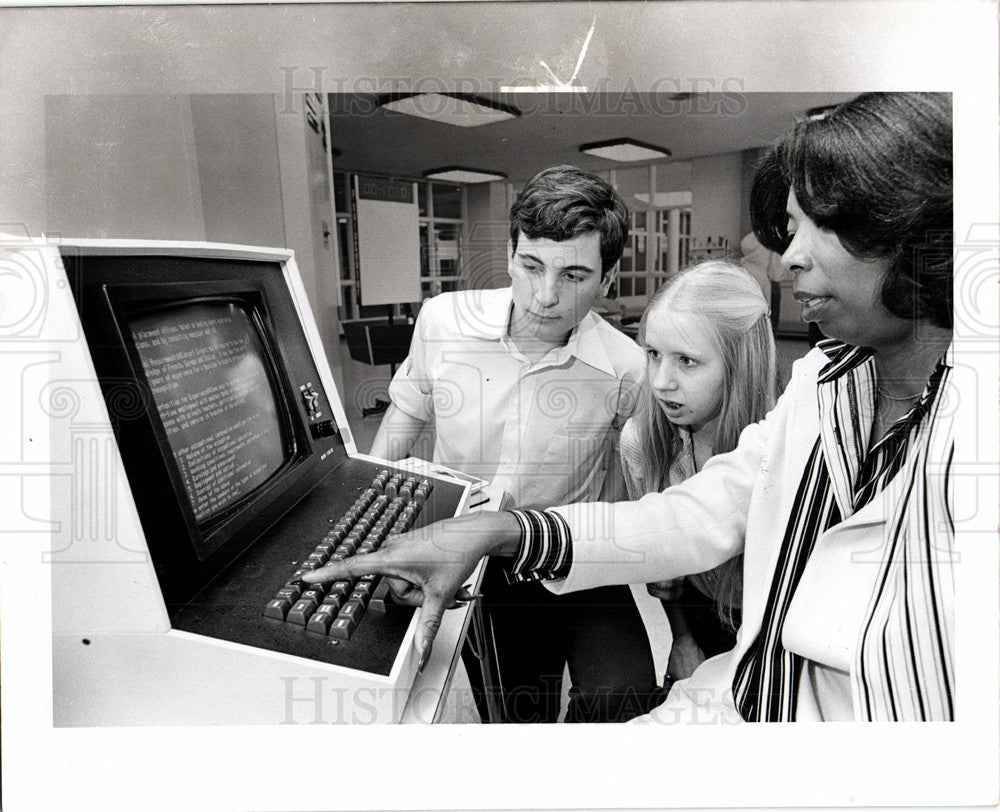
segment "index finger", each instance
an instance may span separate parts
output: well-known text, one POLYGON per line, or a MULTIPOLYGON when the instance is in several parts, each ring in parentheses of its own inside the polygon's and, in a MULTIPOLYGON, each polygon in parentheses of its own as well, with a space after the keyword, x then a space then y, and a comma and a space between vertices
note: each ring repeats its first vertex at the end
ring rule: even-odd
POLYGON ((368 574, 393 574, 385 567, 381 556, 374 552, 369 554, 351 556, 342 560, 331 560, 324 566, 302 574, 301 579, 307 583, 322 583, 340 580, 349 580, 368 574))

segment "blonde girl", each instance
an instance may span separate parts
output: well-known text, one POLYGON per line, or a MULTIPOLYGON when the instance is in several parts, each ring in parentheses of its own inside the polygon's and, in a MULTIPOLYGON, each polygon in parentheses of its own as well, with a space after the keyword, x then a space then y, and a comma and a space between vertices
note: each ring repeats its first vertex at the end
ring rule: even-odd
MULTIPOLYGON (((621 458, 630 500, 678 483, 699 471, 711 456, 733 450, 744 427, 763 418, 774 405, 778 389, 777 363, 768 305, 757 282, 746 270, 725 261, 707 261, 676 274, 652 296, 640 321, 639 342, 646 353, 647 366, 644 384, 644 410, 626 423, 621 436, 621 458)), ((663 600, 674 640, 667 668, 667 682, 688 677, 705 658, 733 647, 742 596, 742 555, 710 571, 682 579, 647 585, 650 594, 663 600)))

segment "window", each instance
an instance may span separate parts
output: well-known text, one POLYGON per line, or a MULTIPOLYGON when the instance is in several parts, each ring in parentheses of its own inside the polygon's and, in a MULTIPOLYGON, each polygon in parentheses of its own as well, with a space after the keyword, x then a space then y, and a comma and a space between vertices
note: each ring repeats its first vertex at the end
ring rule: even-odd
POLYGON ((442 293, 461 289, 463 281, 461 259, 461 234, 465 219, 463 214, 466 206, 464 186, 424 181, 420 184, 424 189, 423 199, 430 204, 420 212, 421 242, 421 287, 425 298, 442 293))
MULTIPOLYGON (((462 261, 462 234, 465 226, 466 190, 462 185, 415 179, 413 183, 418 208, 421 254, 420 263, 421 291, 424 299, 439 293, 463 289, 465 283, 462 261)), ((354 319, 364 315, 358 299, 357 264, 355 260, 350 188, 353 183, 353 173, 334 171, 334 180, 341 273, 340 286, 341 293, 340 316, 342 320, 354 319)))
POLYGON ((632 210, 629 239, 622 257, 618 277, 618 292, 623 304, 641 310, 649 296, 667 279, 683 266, 690 226, 690 208, 672 208, 657 210, 632 210))
POLYGON ((610 181, 624 198, 630 210, 630 233, 619 267, 617 282, 618 299, 630 315, 641 313, 648 299, 662 283, 686 264, 690 236, 691 204, 689 168, 682 163, 629 168, 611 173, 610 181))

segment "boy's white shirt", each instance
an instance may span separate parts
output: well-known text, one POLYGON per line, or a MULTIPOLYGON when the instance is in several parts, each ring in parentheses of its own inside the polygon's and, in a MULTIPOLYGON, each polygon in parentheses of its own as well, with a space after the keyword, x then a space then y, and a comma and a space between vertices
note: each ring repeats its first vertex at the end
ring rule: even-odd
POLYGON ((440 295, 423 304, 410 354, 390 384, 389 393, 396 407, 416 418, 435 421, 437 433, 433 461, 489 480, 510 493, 516 507, 545 507, 565 500, 602 498, 607 473, 618 470, 612 434, 632 413, 645 362, 639 346, 590 311, 573 331, 566 346, 554 350, 539 362, 531 364, 511 345, 507 329, 512 299, 510 288, 440 295))

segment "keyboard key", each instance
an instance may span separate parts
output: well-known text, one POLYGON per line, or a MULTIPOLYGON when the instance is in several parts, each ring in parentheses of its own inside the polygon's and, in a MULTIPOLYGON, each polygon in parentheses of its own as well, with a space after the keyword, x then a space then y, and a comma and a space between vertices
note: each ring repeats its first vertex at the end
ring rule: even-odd
POLYGON ((274 598, 287 600, 290 606, 301 597, 302 587, 286 587, 281 589, 275 594, 274 598))
POLYGON ((332 583, 328 590, 328 597, 331 595, 338 595, 346 598, 350 593, 352 591, 353 585, 351 581, 341 580, 332 583))
POLYGON ((334 540, 325 540, 316 546, 313 552, 315 554, 323 554, 329 557, 329 555, 333 553, 340 541, 340 539, 334 540))
POLYGON ((364 613, 365 607, 361 601, 351 598, 342 606, 338 614, 338 618, 352 618, 359 622, 364 613))
POLYGON ((366 604, 374 591, 375 587, 372 582, 360 582, 355 587, 351 594, 351 599, 357 599, 366 604))
POLYGON ((338 616, 334 621, 329 631, 329 636, 334 639, 343 640, 349 640, 351 634, 357 626, 357 622, 354 618, 348 617, 343 618, 338 616))
POLYGON ((325 590, 321 587, 317 585, 310 586, 312 587, 301 594, 300 599, 306 599, 314 601, 317 604, 321 603, 325 597, 325 590))
POLYGON ((301 626, 305 626, 307 621, 316 609, 317 604, 311 600, 305 599, 299 599, 288 612, 286 618, 286 622, 301 626))
POLYGON ((391 497, 395 497, 398 495, 398 491, 405 478, 403 474, 397 473, 392 476, 386 484, 385 489, 385 493, 391 497))
POLYGON ((385 490, 385 486, 391 477, 391 472, 387 470, 381 470, 375 477, 372 482, 372 487, 377 493, 384 494, 385 490))
POLYGON ((268 602, 264 612, 264 616, 284 621, 288 610, 291 604, 286 598, 276 598, 268 602))
POLYGON ((417 483, 415 479, 410 477, 405 479, 399 489, 399 494, 400 496, 409 500, 413 498, 414 493, 417 483))
POLYGON ((369 601, 368 612, 385 613, 398 609, 400 605, 394 601, 388 582, 382 578, 377 585, 369 601))
POLYGON ((324 599, 322 604, 318 609, 324 606, 331 607, 331 610, 335 615, 346 601, 346 597, 338 594, 328 594, 324 599))
POLYGON ((306 626, 307 630, 323 634, 327 634, 336 617, 336 609, 332 606, 320 605, 309 619, 306 626))

